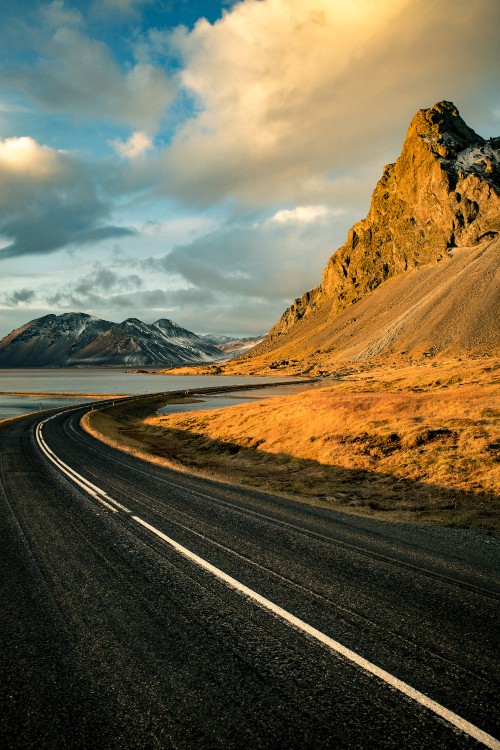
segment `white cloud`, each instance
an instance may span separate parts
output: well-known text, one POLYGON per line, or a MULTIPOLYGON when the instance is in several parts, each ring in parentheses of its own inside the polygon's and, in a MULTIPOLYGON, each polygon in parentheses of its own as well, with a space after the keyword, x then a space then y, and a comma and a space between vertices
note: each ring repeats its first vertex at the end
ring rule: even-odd
POLYGON ((126 236, 132 233, 130 229, 109 224, 111 206, 104 197, 104 176, 99 169, 93 169, 72 154, 54 150, 27 137, 0 140, 0 236, 9 240, 0 248, 0 259, 29 254, 43 254, 72 245, 83 245, 107 238, 126 236))
POLYGON ((132 134, 128 140, 124 142, 116 140, 110 142, 111 144, 116 151, 121 157, 129 159, 134 159, 144 154, 151 149, 153 145, 152 140, 147 134, 141 131, 137 131, 132 134))
POLYGON ((38 182, 42 182, 51 177, 58 171, 59 165, 57 152, 45 146, 37 144, 31 137, 22 137, 18 138, 10 138, 0 141, 0 169, 9 182, 4 183, 0 188, 0 194, 4 200, 8 199, 11 192, 12 185, 10 181, 20 177, 34 179, 38 182))
POLYGON ((344 235, 345 225, 334 216, 327 214, 316 221, 264 221, 259 224, 224 226, 177 248, 162 257, 152 258, 142 264, 144 269, 165 274, 164 279, 176 277, 179 285, 187 285, 216 295, 225 294, 241 305, 246 304, 250 319, 255 298, 270 305, 280 304, 284 307, 297 295, 318 283, 325 261, 344 235))
POLYGON ((325 218, 330 215, 342 215, 345 211, 341 209, 330 209, 324 205, 306 205, 304 206, 298 206, 293 209, 283 209, 277 212, 271 217, 270 221, 281 223, 296 222, 308 223, 316 221, 321 218, 325 218))
POLYGON ((41 12, 46 24, 38 34, 31 28, 25 32, 31 35, 32 52, 38 57, 34 65, 21 65, 10 71, 6 65, 0 76, 0 80, 10 86, 19 88, 50 112, 75 115, 86 120, 109 120, 127 125, 134 129, 150 133, 155 131, 176 94, 176 87, 163 68, 144 60, 122 66, 117 61, 106 44, 87 35, 86 30, 78 27, 79 14, 65 8, 62 2, 56 0, 41 12))
POLYGON ((306 182, 322 176, 332 181, 364 165, 381 164, 398 156, 393 141, 401 140, 414 112, 443 98, 475 101, 478 79, 494 86, 493 61, 499 57, 496 33, 500 11, 497 0, 456 0, 452 14, 447 3, 424 0, 247 0, 236 5, 213 25, 201 19, 192 30, 181 28, 167 39, 184 61, 178 79, 195 100, 196 114, 180 128, 162 163, 168 192, 204 206, 234 196, 243 204, 264 205, 272 201, 299 203, 324 202, 307 192, 306 182))

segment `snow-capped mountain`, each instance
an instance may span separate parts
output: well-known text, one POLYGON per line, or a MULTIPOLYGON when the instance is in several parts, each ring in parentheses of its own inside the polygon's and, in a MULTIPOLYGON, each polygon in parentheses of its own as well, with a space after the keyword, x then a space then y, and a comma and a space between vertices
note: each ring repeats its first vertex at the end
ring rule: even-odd
POLYGON ((224 354, 226 359, 231 359, 241 354, 248 352, 263 341, 265 337, 263 334, 259 336, 242 338, 238 339, 231 339, 228 341, 220 344, 219 347, 224 354))
POLYGON ((130 318, 103 332, 74 356, 70 364, 105 365, 111 366, 122 365, 175 365, 214 361, 220 359, 222 353, 213 345, 204 341, 195 334, 166 319, 159 320, 152 324, 146 324, 135 318, 130 318))
POLYGON ((47 367, 67 364, 78 351, 115 324, 83 313, 67 313, 58 316, 50 314, 34 320, 15 330, 0 341, 0 367, 18 368, 31 367, 47 367))
POLYGON ((161 319, 152 324, 147 324, 133 317, 117 324, 95 318, 83 313, 68 313, 57 316, 48 315, 30 322, 16 330, 0 341, 0 367, 7 368, 72 366, 76 365, 99 366, 179 365, 216 361, 225 358, 219 348, 167 319, 161 319))
POLYGON ((248 351, 263 341, 266 335, 261 335, 252 337, 236 338, 221 334, 205 334, 200 337, 217 346, 221 351, 225 360, 231 359, 239 355, 248 351))
POLYGON ((234 337, 222 334, 209 333, 207 334, 200 334, 200 337, 204 340, 218 346, 223 345, 235 340, 234 337))

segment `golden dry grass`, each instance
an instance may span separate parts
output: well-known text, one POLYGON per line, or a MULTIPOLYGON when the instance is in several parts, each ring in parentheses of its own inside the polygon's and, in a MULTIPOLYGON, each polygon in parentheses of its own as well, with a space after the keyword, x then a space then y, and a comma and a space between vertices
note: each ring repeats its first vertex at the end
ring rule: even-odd
POLYGON ((434 367, 421 365, 346 373, 343 379, 316 390, 218 410, 166 416, 151 416, 161 401, 151 399, 133 408, 128 403, 89 414, 88 422, 94 434, 146 458, 268 490, 354 512, 371 513, 385 518, 419 520, 458 525, 500 528, 499 507, 500 466, 498 460, 500 437, 498 424, 500 371, 499 360, 452 361, 434 367))
POLYGON ((494 456, 499 441, 498 418, 500 412, 498 369, 491 371, 487 365, 488 381, 483 367, 474 376, 470 373, 459 383, 460 376, 442 370, 438 375, 420 371, 409 379, 409 372, 388 373, 382 382, 374 376, 351 380, 317 391, 209 412, 148 418, 146 424, 185 430, 223 441, 272 453, 285 453, 291 456, 316 461, 322 464, 391 474, 395 476, 434 482, 442 486, 468 491, 493 491, 500 487, 500 467, 494 456))

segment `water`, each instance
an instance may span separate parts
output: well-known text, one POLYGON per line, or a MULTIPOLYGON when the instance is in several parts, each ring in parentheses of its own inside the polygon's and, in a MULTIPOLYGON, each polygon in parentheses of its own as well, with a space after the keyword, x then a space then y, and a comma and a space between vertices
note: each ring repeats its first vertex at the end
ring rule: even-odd
POLYGON ((288 395, 314 387, 314 384, 308 384, 304 383, 303 385, 275 386, 268 388, 260 388, 247 391, 239 391, 234 394, 219 394, 207 396, 196 396, 196 403, 176 404, 166 405, 157 410, 157 414, 169 414, 200 410, 209 410, 234 405, 242 404, 265 399, 281 395, 288 395))
MULTIPOLYGON (((238 385, 272 381, 270 377, 238 376, 176 376, 130 373, 118 370, 94 369, 59 369, 0 370, 0 419, 17 416, 39 410, 89 401, 95 395, 132 395, 202 387, 238 385)), ((218 405, 229 405, 222 402, 218 405)), ((279 380, 286 381, 286 377, 279 380)))
POLYGON ((55 407, 60 407, 69 406, 80 403, 86 399, 79 398, 50 398, 16 397, 2 396, 0 393, 0 420, 18 416, 55 407))

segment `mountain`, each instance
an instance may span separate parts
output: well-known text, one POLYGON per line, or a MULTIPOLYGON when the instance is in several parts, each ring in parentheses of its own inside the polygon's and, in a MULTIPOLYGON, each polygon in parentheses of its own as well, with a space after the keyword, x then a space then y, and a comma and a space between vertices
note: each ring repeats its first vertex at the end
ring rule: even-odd
POLYGON ((81 313, 68 313, 57 316, 49 315, 34 320, 19 328, 0 341, 0 367, 16 368, 31 367, 52 367, 82 365, 92 366, 173 365, 188 364, 220 360, 222 356, 218 348, 189 331, 166 319, 159 320, 149 325, 135 318, 116 324, 81 313))
POLYGON ((265 336, 261 335, 259 336, 251 337, 247 337, 239 339, 231 339, 228 341, 219 345, 219 349, 223 352, 230 358, 238 356, 243 353, 251 350, 264 340, 265 336))
POLYGON ((31 321, 12 332, 0 341, 0 367, 20 368, 29 367, 44 367, 57 366, 67 363, 78 351, 115 324, 82 313, 67 313, 58 316, 50 314, 31 321))
POLYGON ((161 319, 149 325, 135 318, 131 318, 103 332, 91 342, 80 350, 72 359, 72 364, 103 365, 111 366, 122 365, 150 365, 169 364, 173 365, 190 364, 218 360, 222 356, 218 348, 189 331, 178 326, 168 319, 161 319))
POLYGON ((370 359, 376 356, 421 356, 424 352, 438 354, 496 353, 499 348, 498 304, 499 300, 498 256, 500 245, 500 138, 485 140, 466 125, 453 103, 443 101, 428 109, 419 110, 411 123, 400 156, 395 163, 386 166, 373 194, 368 215, 348 231, 347 242, 330 257, 319 285, 295 300, 261 344, 239 361, 246 366, 279 366, 294 358, 299 369, 306 361, 320 367, 327 362, 370 359))
POLYGON ((252 337, 236 338, 220 334, 205 334, 200 337, 217 346, 219 350, 225 354, 224 359, 230 359, 250 350, 264 340, 265 336, 261 335, 252 337))
POLYGON ((219 346, 227 344, 233 341, 235 338, 227 335, 221 334, 208 333, 210 334, 201 334, 200 338, 213 344, 219 346))

